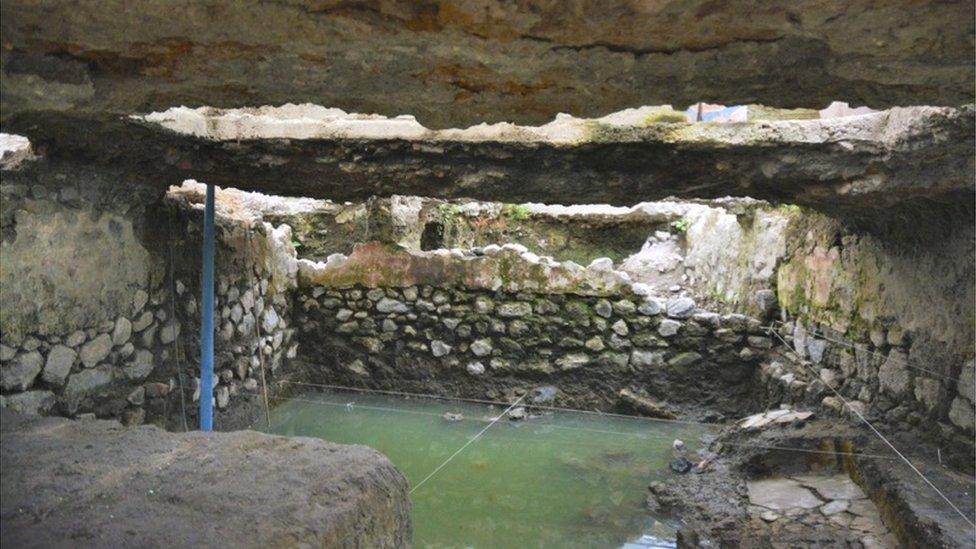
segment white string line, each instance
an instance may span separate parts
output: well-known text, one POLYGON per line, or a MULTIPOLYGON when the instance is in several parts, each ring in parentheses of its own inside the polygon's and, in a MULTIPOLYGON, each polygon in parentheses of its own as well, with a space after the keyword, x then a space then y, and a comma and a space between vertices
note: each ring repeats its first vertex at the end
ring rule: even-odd
MULTIPOLYGON (((949 381, 953 381, 952 377, 924 368, 910 364, 908 359, 902 359, 896 356, 894 357, 870 350, 865 347, 861 349, 864 352, 887 360, 892 359, 900 363, 909 368, 925 372, 949 381)), ((817 336, 826 341, 846 346, 857 351, 857 346, 853 342, 842 340, 834 339, 823 333, 812 329, 806 329, 807 333, 817 336)), ((773 323, 781 325, 786 325, 783 322, 774 320, 773 323)))
MULTIPOLYGON (((853 452, 818 450, 784 446, 751 444, 722 441, 722 444, 739 447, 791 451, 807 453, 853 456, 881 459, 896 460, 899 458, 891 456, 853 452)), ((547 425, 552 428, 615 434, 665 440, 671 440, 671 437, 661 437, 652 435, 636 434, 565 426, 547 425)), ((559 411, 572 413, 593 414, 632 419, 642 419, 652 421, 658 421, 654 418, 648 418, 637 416, 630 416, 619 414, 603 413, 565 408, 558 408, 559 411)), ((473 399, 460 399, 453 397, 412 393, 405 393, 415 396, 432 399, 453 400, 460 400, 478 403, 505 404, 496 401, 473 399)), ((305 384, 324 387, 339 388, 368 393, 375 392, 386 394, 399 392, 359 388, 347 388, 340 386, 305 384)), ((684 422, 713 429, 720 426, 716 424, 684 422)), ((403 410, 405 413, 426 414, 439 416, 443 414, 403 410)), ((291 398, 291 400, 298 400, 315 403, 319 401, 291 398)), ((400 409, 386 408, 387 411, 401 411, 400 409)), ((296 381, 289 383, 301 384, 296 381)))
MULTIPOLYGON (((644 439, 666 440, 671 441, 675 437, 642 433, 633 433, 581 427, 562 426, 544 423, 536 423, 537 426, 556 429, 598 433, 644 439)), ((434 417, 443 417, 442 413, 412 410, 357 404, 352 405, 351 409, 363 409, 377 411, 422 415, 434 417)), ((289 401, 295 401, 339 407, 347 407, 350 403, 335 402, 320 400, 312 400, 293 397, 285 400, 289 401)), ((465 421, 484 422, 490 423, 497 421, 499 417, 488 419, 478 417, 474 418, 466 418, 465 421)))
MULTIPOLYGON (((429 412, 414 410, 401 409, 353 403, 351 409, 363 409, 377 411, 391 412, 420 415, 441 417, 443 414, 433 412, 429 412)), ((304 399, 295 397, 288 397, 285 401, 296 401, 340 407, 350 407, 350 403, 340 402, 334 402, 319 400, 304 399)))
MULTIPOLYGON (((557 444, 600 449, 616 448, 612 443, 590 444, 576 440, 562 439, 549 439, 545 440, 526 438, 504 435, 498 435, 501 431, 496 430, 484 437, 482 442, 499 440, 508 441, 514 440, 519 443, 548 444, 555 441, 557 444)), ((607 430, 606 434, 617 434, 624 437, 635 438, 642 440, 652 440, 672 441, 674 437, 667 437, 634 433, 614 433, 607 430)), ((345 403, 334 403, 330 402, 300 399, 295 398, 290 400, 339 407, 345 406, 345 403)), ((405 432, 430 434, 430 429, 410 429, 400 428, 397 432, 405 432)), ((441 414, 403 410, 388 410, 407 413, 424 414, 441 417, 441 414)), ((483 423, 487 423, 491 420, 479 419, 465 420, 483 423)), ((366 406, 357 405, 353 408, 360 408, 371 409, 366 406)), ((276 422, 274 427, 278 428, 282 422, 276 422)), ((551 425, 539 424, 544 427, 556 427, 551 425)), ((577 430, 571 427, 561 427, 564 429, 577 430)))
POLYGON ((409 490, 408 496, 418 489, 466 448, 479 438, 489 429, 524 399, 526 395, 520 397, 503 412, 472 438, 449 457, 418 484, 409 490))
POLYGON ((898 459, 896 457, 877 454, 870 454, 853 452, 822 450, 817 450, 802 448, 781 446, 738 443, 724 441, 720 441, 720 444, 724 445, 748 448, 775 450, 824 455, 831 455, 857 457, 861 457, 873 459, 894 460, 898 459))
MULTIPOLYGON (((875 459, 898 460, 897 457, 885 455, 853 452, 821 450, 775 445, 767 445, 721 441, 723 445, 746 448, 776 450, 825 455, 837 455, 875 459)), ((656 440, 671 441, 675 437, 641 433, 634 433, 547 424, 540 424, 548 428, 615 435, 646 440, 656 440)), ((355 404, 354 408, 388 412, 396 412, 437 417, 443 417, 440 413, 391 408, 367 405, 355 404)), ((304 399, 291 396, 287 401, 295 401, 339 407, 347 406, 347 403, 342 403, 319 400, 304 399)), ((480 418, 471 418, 466 421, 492 421, 480 418)), ((602 447, 602 445, 587 445, 594 447, 602 447)), ((522 442, 535 442, 530 440, 522 440, 522 442)))
MULTIPOLYGON (((508 402, 490 400, 407 392, 324 384, 318 384, 285 380, 281 380, 277 383, 287 383, 295 385, 343 390, 359 392, 442 400, 470 402, 474 403, 507 406, 508 402)), ((718 424, 684 420, 644 417, 608 412, 585 410, 535 404, 530 404, 531 408, 554 411, 572 412, 591 415, 666 423, 707 426, 714 427, 718 424)))
MULTIPOLYGON (((906 457, 868 420, 857 410, 851 406, 847 399, 838 391, 830 385, 824 383, 844 404, 844 405, 860 419, 926 483, 961 517, 972 527, 976 529, 976 525, 936 486, 906 457)), ((769 332, 774 335, 796 355, 802 365, 814 374, 812 367, 807 366, 800 355, 774 330, 770 327, 769 332)))

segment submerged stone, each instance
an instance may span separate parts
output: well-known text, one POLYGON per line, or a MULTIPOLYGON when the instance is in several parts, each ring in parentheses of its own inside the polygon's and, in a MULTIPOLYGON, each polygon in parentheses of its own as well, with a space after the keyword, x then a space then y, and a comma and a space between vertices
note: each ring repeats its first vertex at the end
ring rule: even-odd
POLYGON ((683 458, 676 458, 671 460, 669 464, 670 469, 675 473, 684 474, 690 471, 693 466, 691 462, 687 458, 681 457, 683 458))

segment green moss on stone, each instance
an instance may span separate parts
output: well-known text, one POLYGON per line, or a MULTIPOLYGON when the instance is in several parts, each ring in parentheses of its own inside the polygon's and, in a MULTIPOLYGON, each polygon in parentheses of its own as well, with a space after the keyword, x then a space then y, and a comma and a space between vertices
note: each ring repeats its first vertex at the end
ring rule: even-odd
POLYGON ((530 214, 528 207, 522 204, 504 204, 502 207, 501 214, 506 217, 510 218, 517 221, 527 220, 530 214))
POLYGON ((687 117, 685 113, 672 110, 660 109, 662 110, 651 113, 642 120, 642 125, 647 126, 652 124, 665 123, 688 123, 687 117))

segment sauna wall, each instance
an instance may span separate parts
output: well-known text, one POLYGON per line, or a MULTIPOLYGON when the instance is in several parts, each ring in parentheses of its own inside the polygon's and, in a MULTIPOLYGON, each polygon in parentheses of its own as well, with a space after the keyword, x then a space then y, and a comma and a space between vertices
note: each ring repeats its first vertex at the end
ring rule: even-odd
POLYGON ((0 386, 4 405, 28 413, 76 415, 91 413, 104 417, 121 417, 132 424, 143 421, 147 409, 154 409, 173 388, 168 378, 154 374, 168 360, 171 346, 181 331, 171 312, 169 291, 164 284, 164 258, 155 253, 156 241, 148 236, 149 205, 162 197, 161 191, 137 185, 120 192, 110 173, 93 173, 77 167, 53 166, 39 159, 18 170, 4 169, 0 192, 3 240, 0 248, 0 386))
MULTIPOLYGON (((320 291, 336 291, 325 303, 341 302, 336 310, 314 312, 313 324, 341 325, 321 316, 346 310, 372 320, 369 326, 381 326, 385 318, 370 312, 369 303, 344 293, 353 286, 362 293, 374 288, 399 290, 410 285, 402 276, 405 271, 453 273, 447 280, 430 285, 457 292, 464 313, 474 299, 518 301, 512 292, 497 295, 477 280, 507 277, 530 283, 529 302, 540 296, 539 275, 531 269, 515 272, 470 273, 457 269, 466 253, 483 253, 488 242, 503 235, 521 235, 519 242, 534 256, 544 256, 545 246, 574 229, 585 236, 595 225, 624 226, 642 218, 648 245, 672 245, 680 259, 663 274, 654 259, 635 250, 610 266, 633 282, 651 283, 654 295, 670 296, 672 287, 693 297, 701 309, 717 312, 746 312, 775 327, 784 340, 773 341, 783 357, 764 364, 759 385, 768 388, 765 406, 794 405, 811 406, 829 413, 846 413, 833 388, 874 421, 894 432, 917 432, 963 456, 972 455, 973 411, 973 245, 971 212, 925 203, 888 226, 860 228, 806 209, 745 201, 648 203, 631 209, 570 214, 555 207, 446 202, 395 196, 387 210, 377 210, 391 222, 376 223, 377 207, 364 208, 371 225, 394 229, 377 232, 392 249, 409 251, 410 260, 366 261, 362 270, 334 269, 335 276, 311 284, 320 291), (431 223, 441 226, 442 244, 458 248, 423 253, 420 240, 431 223), (797 361, 784 345, 789 345, 802 361, 792 368, 772 367, 797 361), (416 256, 432 258, 414 265, 416 256)), ((467 340, 451 346, 454 357, 433 362, 452 361, 453 368, 424 367, 425 379, 434 380, 436 372, 457 372, 456 386, 474 387, 472 393, 492 390, 490 384, 464 374, 471 353, 457 351, 467 340)), ((341 352, 359 369, 359 381, 386 376, 385 383, 409 370, 398 366, 368 367, 385 361, 368 353, 356 357, 356 345, 344 345, 341 352)), ((418 342, 429 347, 433 340, 448 342, 455 334, 443 334, 439 318, 428 319, 437 330, 418 342)), ((357 376, 340 368, 329 374, 348 383, 357 382, 357 376)), ((552 369, 538 378, 562 376, 552 359, 540 361, 552 369)), ((637 374, 634 385, 660 392, 637 374)), ((600 369, 580 369, 576 376, 589 372, 606 377, 600 369)), ((480 361, 490 375, 505 375, 480 361)), ((608 407, 612 397, 593 398, 608 407)), ((540 352, 560 355, 544 344, 540 352)), ((524 356, 539 354, 534 346, 524 356)), ((355 337, 374 337, 378 334, 362 333, 355 337)), ((309 334, 323 333, 313 326, 309 334)))
MULTIPOLYGON (((738 395, 758 376, 770 392, 765 406, 797 402, 834 410, 828 385, 893 429, 922 432, 963 444, 973 433, 973 240, 965 231, 972 212, 933 208, 910 224, 914 230, 862 230, 808 210, 745 200, 647 203, 630 208, 512 205, 393 196, 350 205, 222 190, 218 193, 217 424, 245 425, 260 407, 262 364, 271 394, 285 378, 435 389, 471 396, 498 395, 524 381, 562 383, 573 403, 607 409, 618 404, 620 389, 728 414, 740 397, 692 400, 694 383, 728 383, 738 395), (776 324, 782 336, 808 363, 794 372, 769 367, 755 327, 730 335, 722 317, 743 312, 764 325, 776 324), (639 313, 649 295, 657 295, 663 310, 672 297, 690 297, 698 312, 719 313, 719 321, 639 313), (406 305, 407 311, 379 311, 372 289, 406 305), (529 304, 525 318, 496 316, 501 304, 529 304), (701 355, 685 367, 666 366, 684 351, 701 355), (658 332, 665 319, 683 326, 670 340, 658 332), (661 248, 673 250, 678 259, 661 269, 661 248), (620 316, 612 304, 630 300, 636 311, 620 316), (610 318, 595 313, 599 300, 611 302, 610 318), (479 357, 470 348, 479 339, 492 349, 479 357), (491 242, 507 238, 521 243, 504 250, 491 242), (492 303, 491 313, 473 310, 475 303, 492 303), (625 336, 612 330, 619 319, 627 326, 625 336), (430 237, 430 225, 440 225, 439 242, 430 237), (605 240, 613 228, 623 235, 618 241, 605 240), (377 241, 356 253, 357 241, 377 241), (451 351, 435 358, 434 347, 451 351), (665 387, 689 387, 669 394, 665 387)), ((4 404, 24 410, 77 416, 88 413, 135 422, 182 419, 183 402, 195 422, 202 185, 190 183, 174 189, 118 184, 125 176, 50 165, 42 159, 4 173, 0 343, 4 404)))
POLYGON ((773 345, 760 320, 739 314, 720 314, 701 310, 690 296, 676 296, 666 299, 646 295, 646 287, 598 262, 583 268, 537 256, 520 245, 488 246, 482 255, 442 252, 410 252, 378 243, 358 245, 349 257, 318 264, 300 259, 296 317, 302 349, 297 362, 305 365, 308 382, 430 393, 456 394, 474 398, 507 399, 511 390, 551 385, 560 390, 556 401, 563 405, 609 410, 631 405, 633 394, 648 400, 652 413, 667 416, 691 414, 710 419, 733 418, 758 404, 752 396, 758 363, 773 345))
POLYGON ((840 400, 824 386, 832 387, 890 433, 912 432, 956 450, 958 461, 972 467, 974 420, 974 302, 974 247, 971 206, 961 200, 956 206, 920 203, 900 221, 874 231, 854 231, 835 220, 809 211, 790 224, 789 248, 777 272, 778 302, 784 313, 780 334, 812 368, 793 376, 784 368, 772 368, 765 372, 778 392, 774 402, 797 400, 824 404, 825 408, 841 410, 840 400))
POLYGON ((271 200, 257 201, 252 193, 228 191, 236 200, 254 205, 268 221, 292 225, 299 256, 314 261, 325 261, 331 253, 350 254, 355 242, 380 241, 416 252, 443 249, 478 249, 493 244, 516 243, 539 255, 583 265, 605 257, 613 262, 614 268, 666 295, 676 286, 695 295, 712 310, 765 316, 774 304, 777 266, 787 253, 786 234, 791 220, 799 214, 799 208, 776 206, 760 201, 744 199, 646 202, 628 208, 603 205, 575 206, 446 200, 397 195, 356 203, 338 204, 323 200, 300 199, 307 203, 286 207, 271 200))
MULTIPOLYGON (((123 183, 125 176, 73 166, 55 165, 44 159, 34 159, 4 171, 0 189, 2 236, 0 247, 0 396, 1 405, 26 413, 117 418, 129 424, 153 422, 177 429, 196 425, 198 386, 200 235, 202 211, 187 204, 165 199, 165 188, 123 183)), ((218 319, 215 401, 218 427, 238 426, 248 422, 258 401, 259 355, 265 358, 268 377, 273 378, 291 346, 289 290, 294 286, 294 255, 289 229, 222 218, 218 226, 218 319)))

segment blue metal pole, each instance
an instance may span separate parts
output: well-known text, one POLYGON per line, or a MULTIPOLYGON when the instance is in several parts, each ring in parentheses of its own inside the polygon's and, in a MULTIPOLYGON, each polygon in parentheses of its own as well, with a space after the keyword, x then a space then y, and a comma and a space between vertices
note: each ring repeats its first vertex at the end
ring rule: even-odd
POLYGON ((207 183, 204 218, 202 276, 201 337, 201 347, 200 406, 200 430, 206 432, 213 431, 213 342, 214 330, 213 326, 214 306, 214 220, 215 192, 214 185, 207 183))

